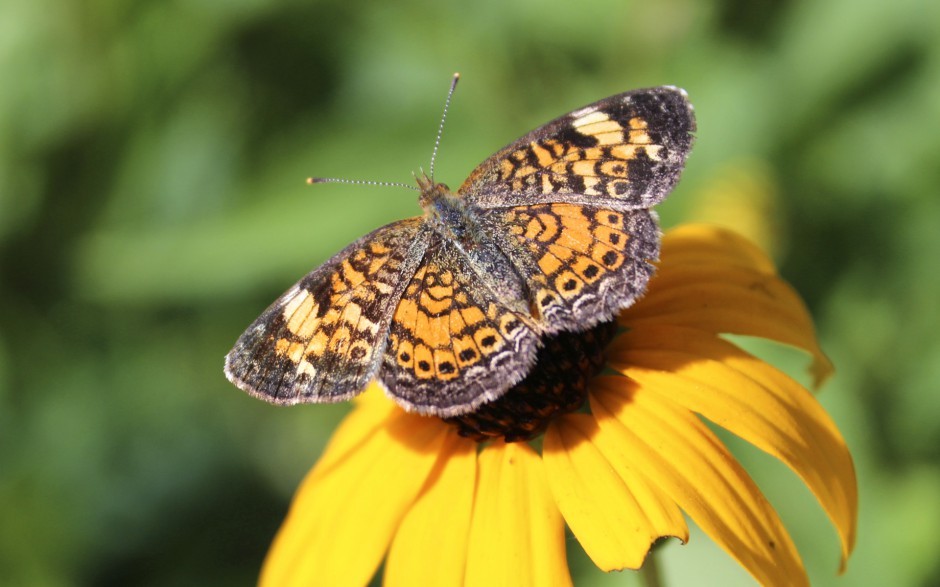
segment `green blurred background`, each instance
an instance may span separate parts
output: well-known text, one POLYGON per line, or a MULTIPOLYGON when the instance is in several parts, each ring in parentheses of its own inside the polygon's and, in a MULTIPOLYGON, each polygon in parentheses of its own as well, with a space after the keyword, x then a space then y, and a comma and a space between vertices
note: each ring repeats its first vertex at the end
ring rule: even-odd
MULTIPOLYGON (((858 468, 861 498, 859 543, 846 575, 837 578, 838 539, 821 510, 793 474, 752 448, 735 446, 792 531, 815 585, 940 585, 940 468, 940 270, 940 3, 927 0, 744 0, 393 2, 222 0, 109 1, 5 0, 0 10, 0 585, 250 585, 298 481, 311 466, 347 405, 274 408, 238 392, 222 375, 222 358, 243 328, 281 292, 348 242, 384 223, 418 213, 414 192, 393 188, 303 184, 308 175, 404 181, 428 161, 447 85, 454 70, 463 75, 444 133, 436 177, 456 187, 477 162, 524 132, 560 114, 614 93, 663 83, 684 86, 697 108, 699 137, 682 183, 660 210, 665 228, 686 221, 712 221, 736 227, 771 251, 785 276, 805 295, 838 373, 819 395, 850 443, 858 468)), ((698 531, 689 545, 662 548, 662 572, 667 585, 753 585, 752 579, 698 531)), ((593 568, 571 539, 571 564, 577 585, 639 585, 633 572, 605 575, 593 568)), ((773 348, 766 351, 789 368, 805 367, 806 358, 773 348)))

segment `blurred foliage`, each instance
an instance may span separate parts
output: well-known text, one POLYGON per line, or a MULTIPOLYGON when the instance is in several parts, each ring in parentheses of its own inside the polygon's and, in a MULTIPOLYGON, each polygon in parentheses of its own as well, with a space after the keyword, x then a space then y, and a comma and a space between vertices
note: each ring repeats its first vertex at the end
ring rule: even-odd
MULTIPOLYGON (((222 357, 246 325, 295 279, 371 228, 417 212, 413 193, 401 189, 302 184, 308 175, 405 181, 428 160, 450 73, 463 73, 441 147, 436 176, 457 186, 474 165, 499 147, 548 119, 613 93, 669 82, 688 89, 699 118, 698 141, 683 182, 661 209, 664 226, 700 219, 729 224, 773 250, 784 274, 806 297, 839 373, 820 397, 850 441, 861 477, 860 541, 846 576, 837 579, 838 544, 821 512, 793 474, 763 455, 735 445, 790 527, 816 585, 939 585, 940 388, 940 227, 940 4, 926 0, 698 0, 551 2, 520 0, 372 2, 273 0, 86 1, 8 0, 0 5, 0 439, 0 585, 250 585, 299 479, 313 463, 346 405, 277 409, 246 397, 221 376, 222 357)), ((742 570, 698 532, 689 545, 664 547, 661 572, 669 585, 750 585, 742 570)), ((579 585, 638 585, 634 573, 604 575, 595 571, 572 539, 572 567, 579 585)), ((798 370, 806 364, 783 350, 767 351, 798 370)))

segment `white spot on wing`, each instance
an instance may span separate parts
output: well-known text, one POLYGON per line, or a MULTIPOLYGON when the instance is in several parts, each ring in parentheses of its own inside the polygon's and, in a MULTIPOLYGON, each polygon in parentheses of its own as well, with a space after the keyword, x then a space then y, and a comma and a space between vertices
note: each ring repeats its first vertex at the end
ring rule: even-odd
POLYGON ((285 297, 285 302, 283 308, 283 314, 288 320, 294 313, 304 302, 311 295, 308 291, 295 286, 285 297))
POLYGON ((316 376, 317 370, 310 362, 303 358, 297 365, 296 371, 298 375, 307 375, 312 378, 316 376))
POLYGON ((593 110, 582 113, 574 113, 575 120, 573 120, 572 124, 575 128, 590 124, 607 121, 609 118, 604 112, 593 110))
POLYGON ((578 118, 586 115, 596 111, 598 106, 592 105, 570 113, 570 116, 574 118, 578 118))

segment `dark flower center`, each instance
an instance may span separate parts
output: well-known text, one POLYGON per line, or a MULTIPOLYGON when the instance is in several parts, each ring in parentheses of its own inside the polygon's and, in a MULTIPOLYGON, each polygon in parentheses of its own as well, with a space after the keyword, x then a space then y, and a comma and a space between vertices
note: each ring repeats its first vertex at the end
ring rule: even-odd
POLYGON ((460 435, 480 441, 502 437, 508 442, 529 440, 542 432, 553 418, 579 409, 586 399, 588 382, 605 365, 604 349, 618 331, 615 321, 600 324, 583 332, 564 332, 545 339, 537 355, 536 363, 527 377, 495 401, 483 405, 470 414, 443 419, 457 427, 460 435))

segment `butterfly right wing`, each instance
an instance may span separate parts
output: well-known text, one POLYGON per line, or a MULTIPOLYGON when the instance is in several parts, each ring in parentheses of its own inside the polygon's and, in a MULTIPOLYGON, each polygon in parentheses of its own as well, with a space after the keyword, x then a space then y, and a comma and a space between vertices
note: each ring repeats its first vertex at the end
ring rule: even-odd
POLYGON ((387 225, 357 240, 300 281, 277 300, 244 332, 226 358, 225 372, 230 381, 253 396, 278 404, 337 402, 348 399, 362 391, 377 371, 384 349, 392 314, 404 289, 424 253, 428 241, 422 218, 416 217, 387 225))
POLYGON ((667 86, 632 91, 609 97, 560 117, 532 131, 491 156, 474 170, 457 191, 478 208, 494 208, 561 202, 591 205, 622 211, 649 207, 663 200, 676 185, 690 150, 696 125, 693 110, 684 90, 667 86))
POLYGON ((555 203, 485 210, 480 219, 528 287, 533 315, 539 318, 542 333, 552 334, 561 331, 580 331, 613 317, 644 294, 659 254, 660 233, 654 213, 649 210, 618 211, 578 204, 555 203))

